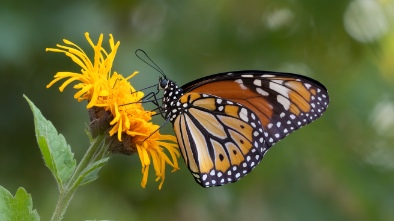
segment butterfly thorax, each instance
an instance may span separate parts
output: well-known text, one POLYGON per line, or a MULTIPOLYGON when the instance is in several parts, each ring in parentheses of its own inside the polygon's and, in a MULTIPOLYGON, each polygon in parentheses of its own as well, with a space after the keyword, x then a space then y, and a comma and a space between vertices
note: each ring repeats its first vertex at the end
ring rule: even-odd
POLYGON ((180 112, 184 111, 184 107, 180 108, 181 104, 179 101, 180 97, 184 94, 182 88, 178 87, 173 81, 165 79, 161 80, 163 81, 167 81, 167 83, 163 88, 164 90, 162 102, 162 110, 165 114, 165 119, 169 119, 172 123, 176 116, 180 114, 180 112))

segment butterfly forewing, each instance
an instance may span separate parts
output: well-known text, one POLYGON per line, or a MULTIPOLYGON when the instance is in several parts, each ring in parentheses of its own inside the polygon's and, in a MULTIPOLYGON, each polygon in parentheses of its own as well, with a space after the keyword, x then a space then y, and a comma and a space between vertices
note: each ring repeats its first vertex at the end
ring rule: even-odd
POLYGON ((225 73, 210 76, 206 79, 198 80, 181 87, 186 91, 198 93, 207 93, 242 104, 247 107, 257 115, 261 122, 264 129, 264 137, 269 147, 295 130, 317 119, 326 109, 329 103, 327 91, 323 85, 316 81, 307 77, 293 74, 259 71, 244 71, 225 73))
POLYGON ((179 99, 186 107, 183 112, 178 114, 173 123, 175 132, 180 146, 181 152, 187 165, 198 183, 205 187, 223 185, 227 183, 235 182, 244 176, 260 162, 266 150, 261 123, 253 112, 240 104, 208 94, 186 93, 179 99))

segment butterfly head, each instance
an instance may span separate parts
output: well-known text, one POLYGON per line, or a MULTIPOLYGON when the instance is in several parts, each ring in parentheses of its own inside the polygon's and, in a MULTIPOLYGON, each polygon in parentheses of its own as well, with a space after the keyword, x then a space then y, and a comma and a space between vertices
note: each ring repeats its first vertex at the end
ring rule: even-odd
POLYGON ((159 89, 163 89, 165 90, 169 83, 169 80, 165 77, 160 77, 159 79, 159 83, 158 85, 159 89))

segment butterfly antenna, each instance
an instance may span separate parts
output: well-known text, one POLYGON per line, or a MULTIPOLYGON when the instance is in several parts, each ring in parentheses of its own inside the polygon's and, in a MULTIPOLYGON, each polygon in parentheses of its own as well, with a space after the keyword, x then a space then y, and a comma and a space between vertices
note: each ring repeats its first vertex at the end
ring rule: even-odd
POLYGON ((155 84, 141 89, 139 90, 137 90, 133 92, 130 93, 132 94, 143 91, 149 89, 153 87, 157 87, 158 85, 159 84, 155 84))
POLYGON ((135 54, 138 58, 151 67, 157 71, 162 75, 163 75, 164 78, 166 78, 166 75, 165 75, 163 70, 149 57, 145 51, 141 49, 137 49, 135 52, 135 54), (143 58, 143 57, 138 54, 141 53, 142 53, 144 57, 145 57, 149 60, 148 61, 143 58))

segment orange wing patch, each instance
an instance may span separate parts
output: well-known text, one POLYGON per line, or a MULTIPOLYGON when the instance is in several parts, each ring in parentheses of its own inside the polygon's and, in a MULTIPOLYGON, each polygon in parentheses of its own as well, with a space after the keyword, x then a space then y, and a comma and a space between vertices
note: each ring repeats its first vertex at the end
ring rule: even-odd
POLYGON ((228 150, 230 161, 232 165, 239 165, 245 160, 244 156, 237 147, 234 143, 229 142, 225 144, 226 149, 228 150))
POLYGON ((184 94, 180 99, 180 102, 183 103, 193 102, 195 100, 201 97, 200 96, 198 93, 186 93, 188 94, 184 94))
MULTIPOLYGON (((241 84, 237 83, 233 80, 227 80, 225 81, 215 82, 213 87, 213 84, 209 84, 202 85, 192 90, 194 92, 199 93, 210 94, 237 102, 247 107, 255 113, 263 112, 265 115, 258 115, 263 125, 265 126, 269 123, 269 119, 271 118, 273 113, 272 109, 272 105, 264 97, 260 96, 253 91, 246 87, 242 87, 241 84), (254 106, 251 105, 252 102, 254 106)), ((239 109, 234 106, 225 107, 229 109, 225 111, 230 115, 234 117, 238 110, 239 109)))
POLYGON ((251 142, 252 141, 247 140, 243 135, 238 132, 234 131, 230 131, 230 134, 233 139, 235 143, 239 148, 241 151, 243 155, 245 155, 250 151, 253 146, 251 142))
POLYGON ((248 124, 240 120, 236 119, 226 116, 218 116, 219 120, 228 127, 233 129, 233 130, 237 131, 243 135, 249 142, 252 142, 252 138, 253 128, 248 124))
POLYGON ((230 161, 228 157, 224 148, 225 148, 222 144, 216 141, 211 139, 212 146, 214 150, 215 156, 215 167, 217 171, 225 172, 230 166, 230 161))
POLYGON ((299 114, 299 111, 296 109, 300 108, 299 109, 304 112, 309 112, 311 107, 310 106, 311 94, 309 90, 305 87, 303 83, 295 81, 290 81, 285 83, 285 85, 294 90, 290 92, 289 93, 289 97, 292 102, 292 106, 297 106, 298 108, 297 108, 292 107, 290 111, 297 115, 299 114))

